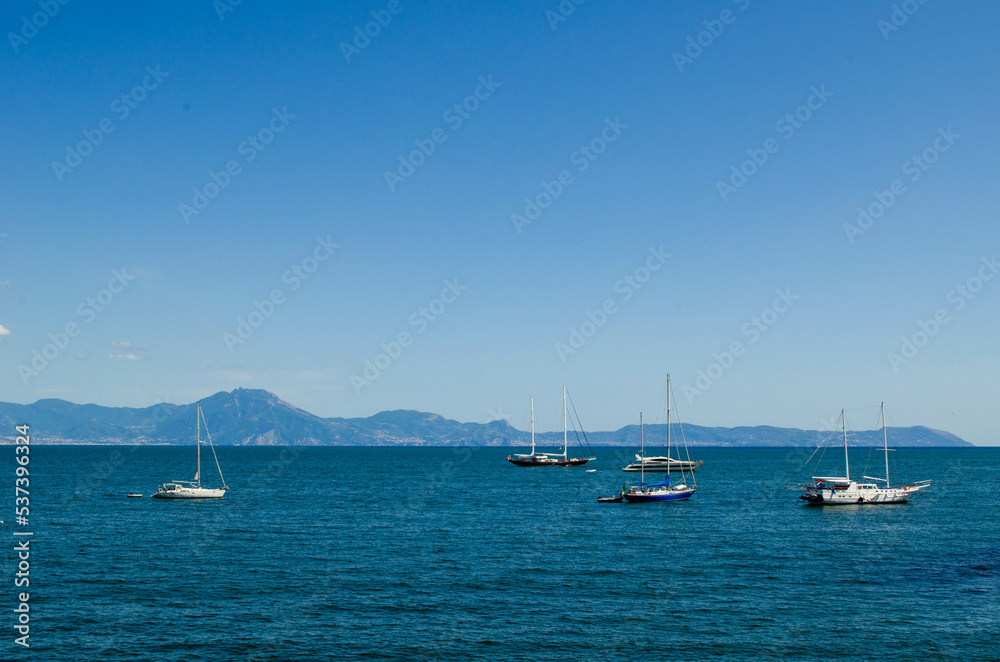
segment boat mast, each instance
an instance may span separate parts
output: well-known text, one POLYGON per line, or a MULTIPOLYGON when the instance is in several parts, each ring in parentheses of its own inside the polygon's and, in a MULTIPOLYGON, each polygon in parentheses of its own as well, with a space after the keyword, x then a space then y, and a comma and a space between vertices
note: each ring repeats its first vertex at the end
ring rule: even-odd
POLYGON ((669 478, 670 450, 670 437, 671 433, 670 416, 670 376, 668 372, 667 377, 666 393, 667 401, 667 449, 668 465, 667 469, 669 478))
POLYGON ((640 461, 641 473, 641 483, 644 483, 644 466, 645 462, 644 447, 643 424, 642 418, 642 414, 640 411, 640 429, 641 451, 642 460, 640 461))
POLYGON ((531 452, 532 458, 535 454, 535 431, 534 427, 533 406, 533 395, 530 399, 531 405, 531 432, 532 448, 531 452))
POLYGON ((850 482, 849 465, 849 460, 847 440, 846 425, 846 416, 844 411, 842 408, 842 418, 843 432, 845 448, 845 463, 846 479, 850 482))
POLYGON ((567 439, 568 441, 567 430, 567 418, 566 395, 566 387, 564 383, 563 388, 563 398, 564 420, 564 454, 563 452, 564 461, 568 459, 568 446, 567 439))
POLYGON ((201 414, 200 400, 197 404, 196 415, 197 439, 196 446, 197 444, 197 468, 195 476, 195 480, 199 489, 200 487, 200 436, 201 414))
POLYGON ((884 406, 884 401, 881 405, 881 409, 883 424, 884 443, 886 468, 886 488, 890 487, 889 476, 889 461, 888 457, 887 434, 884 406))

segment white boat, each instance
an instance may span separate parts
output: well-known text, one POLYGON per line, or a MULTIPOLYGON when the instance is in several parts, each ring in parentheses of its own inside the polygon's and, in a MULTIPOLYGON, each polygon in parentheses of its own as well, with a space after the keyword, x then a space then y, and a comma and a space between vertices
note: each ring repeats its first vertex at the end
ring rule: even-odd
POLYGON ((636 462, 630 464, 622 469, 627 472, 679 472, 683 474, 703 465, 702 461, 681 460, 670 457, 671 435, 670 412, 670 378, 668 374, 667 379, 668 400, 667 405, 667 456, 646 456, 644 450, 639 454, 635 454, 636 462))
POLYGON ((850 475, 845 412, 842 410, 843 431, 845 454, 845 477, 812 476, 813 484, 805 486, 804 491, 799 497, 810 505, 894 504, 904 503, 916 493, 930 486, 931 480, 920 481, 910 484, 891 486, 889 479, 889 470, 887 434, 884 406, 883 402, 881 410, 886 468, 885 478, 863 476, 864 480, 876 482, 858 482, 850 479, 850 475))
POLYGON ((671 472, 690 471, 703 465, 703 461, 687 461, 674 459, 668 456, 644 456, 640 454, 635 454, 636 462, 630 464, 623 468, 623 471, 630 472, 671 472))
POLYGON ((222 498, 229 489, 226 485, 221 470, 201 407, 198 401, 196 418, 197 432, 197 466, 193 481, 182 481, 176 480, 172 482, 161 484, 152 498, 171 499, 189 499, 222 498), (204 421, 206 429, 206 434, 220 477, 222 488, 202 488, 200 478, 200 449, 201 445, 200 434, 200 427, 204 421))
POLYGON ((574 458, 568 458, 568 438, 567 409, 566 405, 567 399, 565 384, 563 387, 564 438, 564 439, 562 453, 546 453, 536 452, 533 407, 533 396, 531 400, 531 439, 532 445, 530 454, 516 454, 508 455, 506 459, 517 466, 582 466, 596 457, 574 458))

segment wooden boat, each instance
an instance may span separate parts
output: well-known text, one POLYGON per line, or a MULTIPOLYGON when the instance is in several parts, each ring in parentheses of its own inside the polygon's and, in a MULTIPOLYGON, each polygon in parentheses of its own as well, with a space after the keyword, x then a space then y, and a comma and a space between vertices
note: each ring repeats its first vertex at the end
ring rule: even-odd
POLYGON ((563 389, 564 431, 564 441, 562 454, 554 453, 544 453, 536 452, 533 407, 533 396, 531 400, 531 435, 532 445, 530 454, 518 454, 508 455, 506 459, 514 465, 523 467, 536 466, 582 466, 596 457, 574 458, 568 458, 568 433, 566 399, 566 388, 564 384, 563 389))

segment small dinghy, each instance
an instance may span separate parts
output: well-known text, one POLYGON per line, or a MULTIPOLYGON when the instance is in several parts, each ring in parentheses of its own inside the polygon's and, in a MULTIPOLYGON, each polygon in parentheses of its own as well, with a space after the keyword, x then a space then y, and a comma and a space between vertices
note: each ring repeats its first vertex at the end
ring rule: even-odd
POLYGON ((137 493, 131 493, 131 492, 127 494, 128 499, 129 498, 140 498, 144 495, 137 493))
POLYGON ((598 470, 594 469, 590 469, 586 470, 586 473, 594 473, 598 470))
POLYGON ((620 503, 623 501, 623 497, 620 495, 617 497, 599 497, 597 502, 604 503, 620 503))

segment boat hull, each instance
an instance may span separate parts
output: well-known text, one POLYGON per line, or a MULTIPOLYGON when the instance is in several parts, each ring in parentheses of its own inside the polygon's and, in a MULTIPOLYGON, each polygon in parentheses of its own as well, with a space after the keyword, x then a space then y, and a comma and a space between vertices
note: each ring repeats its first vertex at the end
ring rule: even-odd
POLYGON ((630 472, 662 473, 691 471, 703 465, 703 461, 695 461, 691 462, 681 461, 673 462, 668 465, 664 463, 648 463, 644 466, 639 463, 632 463, 623 468, 623 471, 630 472))
POLYGON ((532 466, 551 466, 555 467, 564 466, 581 466, 586 464, 590 458, 572 458, 564 460, 560 459, 541 459, 519 458, 508 456, 507 460, 517 466, 527 467, 532 466))
POLYGON ((151 496, 154 498, 165 499, 195 499, 218 498, 223 498, 225 494, 226 490, 222 489, 194 488, 180 488, 182 489, 159 491, 151 496))
POLYGON ((630 502, 650 502, 687 500, 693 495, 696 490, 692 489, 688 490, 660 492, 650 491, 652 492, 628 492, 624 494, 624 498, 630 502))
POLYGON ((827 487, 823 488, 808 488, 799 498, 811 506, 900 504, 907 503, 908 499, 929 485, 910 485, 886 488, 871 486, 866 487, 853 484, 849 487, 840 489, 827 487))

